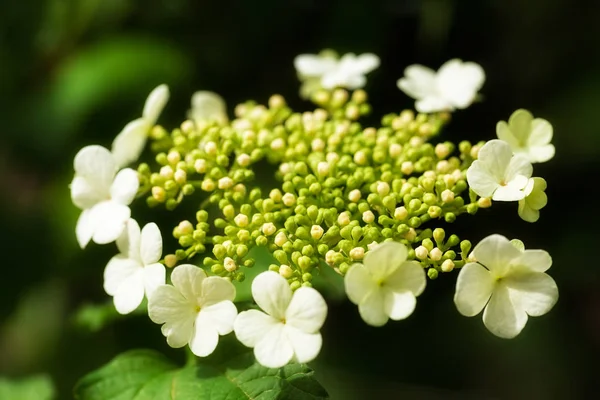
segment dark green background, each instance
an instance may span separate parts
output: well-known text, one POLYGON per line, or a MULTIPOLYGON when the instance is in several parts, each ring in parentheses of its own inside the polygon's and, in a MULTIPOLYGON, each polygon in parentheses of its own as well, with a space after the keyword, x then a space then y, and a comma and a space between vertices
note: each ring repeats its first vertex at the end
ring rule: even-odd
MULTIPOLYGON (((72 158, 82 146, 95 143, 108 146, 125 123, 139 116, 146 96, 157 84, 168 83, 173 94, 160 122, 171 128, 183 120, 194 90, 213 90, 225 96, 231 113, 234 104, 251 98, 264 103, 273 92, 282 94, 295 109, 304 110, 310 106, 298 99, 293 59, 296 54, 333 48, 341 52, 375 52, 383 65, 369 76, 368 89, 376 117, 414 105, 395 85, 407 65, 418 62, 435 68, 454 56, 480 63, 487 73, 483 102, 456 113, 443 138, 451 141, 493 139, 497 120, 506 120, 516 108, 525 108, 553 123, 557 156, 548 163, 535 165, 535 174, 547 179, 549 202, 537 224, 528 224, 517 217, 516 204, 500 204, 473 217, 462 218, 449 229, 474 242, 494 232, 522 239, 527 247, 547 249, 555 261, 550 272, 560 288, 560 300, 550 315, 531 319, 521 336, 511 341, 498 339, 485 330, 480 317, 468 319, 459 315, 452 302, 455 273, 431 282, 410 319, 377 329, 364 326, 352 304, 332 301, 324 330, 324 349, 314 366, 333 399, 393 398, 495 398, 560 399, 589 398, 595 392, 600 341, 600 263, 598 259, 597 193, 600 147, 598 123, 600 100, 600 2, 589 0, 453 0, 322 1, 314 0, 197 1, 187 0, 5 0, 0 3, 0 215, 2 238, 0 289, 0 374, 17 377, 49 371, 62 398, 69 399, 74 380, 126 349, 147 346, 170 352, 157 326, 143 316, 120 320, 93 334, 74 323, 73 314, 82 304, 106 302, 102 287, 102 270, 116 249, 92 244, 84 253, 76 245, 74 229, 79 211, 70 203, 68 185, 72 177, 72 158)), ((142 221, 154 218, 138 203, 132 210, 142 221)), ((173 223, 162 224, 163 232, 169 232, 173 223)), ((165 221, 164 211, 156 219, 165 221)))

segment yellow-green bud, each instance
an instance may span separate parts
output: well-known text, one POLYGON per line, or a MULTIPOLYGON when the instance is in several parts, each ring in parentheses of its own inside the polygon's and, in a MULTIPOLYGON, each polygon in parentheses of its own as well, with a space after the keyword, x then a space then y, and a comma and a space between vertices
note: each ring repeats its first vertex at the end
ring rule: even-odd
POLYGON ((324 229, 319 225, 313 225, 311 228, 310 234, 311 236, 314 240, 318 240, 322 237, 324 233, 324 229))
POLYGON ((279 274, 283 277, 287 279, 291 278, 293 276, 293 272, 292 268, 288 265, 282 264, 279 268, 279 274))
POLYGON ((477 200, 477 204, 479 208, 487 208, 491 207, 492 203, 492 202, 491 198, 480 198, 477 200))
POLYGON ((445 237, 445 233, 444 229, 440 228, 436 228, 433 232, 433 237, 437 244, 438 242, 438 244, 442 243, 445 237))
POLYGON ((437 247, 434 247, 429 253, 430 260, 437 261, 441 260, 442 256, 443 255, 441 250, 437 247))
POLYGON ((173 254, 169 254, 164 257, 164 262, 166 267, 169 268, 173 268, 177 263, 177 257, 173 254))
POLYGON ((442 201, 445 203, 451 203, 454 199, 454 192, 448 189, 445 189, 441 194, 442 201))
POLYGON ((234 218, 234 222, 235 222, 237 226, 242 227, 242 228, 248 226, 249 223, 248 216, 240 213, 234 218))
POLYGON ((263 233, 265 236, 269 236, 273 235, 276 231, 277 228, 276 227, 273 223, 269 222, 264 224, 263 224, 261 229, 263 233))
POLYGON ((437 278, 439 274, 437 270, 434 268, 429 268, 427 272, 428 277, 433 280, 437 278))
POLYGON ((441 265, 441 270, 444 272, 450 272, 454 269, 455 265, 455 264, 452 260, 448 259, 446 259, 441 265))
POLYGON ((360 199, 361 198, 361 194, 360 190, 356 189, 354 189, 349 193, 348 198, 351 202, 357 203, 360 199))
POLYGON ((190 221, 184 220, 179 223, 178 226, 179 235, 190 235, 194 232, 194 228, 190 221))
POLYGON ((232 258, 228 257, 225 257, 224 262, 224 266, 225 270, 229 272, 234 272, 236 269, 237 271, 237 266, 235 262, 232 258))
POLYGON ((356 261, 361 260, 364 258, 365 253, 365 249, 361 247, 356 247, 352 249, 351 249, 349 253, 351 259, 356 261))
POLYGON ((162 187, 156 186, 152 188, 152 196, 156 201, 161 203, 165 201, 166 199, 166 194, 165 190, 162 187))
POLYGON ((427 258, 429 253, 429 252, 423 245, 419 246, 415 249, 415 255, 417 259, 423 260, 427 258))
POLYGON ((407 209, 403 206, 399 206, 401 207, 397 207, 394 212, 394 218, 399 221, 403 221, 408 217, 408 213, 407 209))

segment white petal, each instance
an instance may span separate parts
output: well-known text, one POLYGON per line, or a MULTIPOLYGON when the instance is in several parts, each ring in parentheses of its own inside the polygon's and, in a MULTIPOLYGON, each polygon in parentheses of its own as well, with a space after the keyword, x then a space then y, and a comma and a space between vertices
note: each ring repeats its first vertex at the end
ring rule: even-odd
POLYGON ((121 284, 137 273, 142 270, 143 266, 135 260, 130 259, 122 255, 117 255, 110 259, 104 271, 104 289, 108 295, 114 296, 117 292, 121 284))
POLYGON ((91 239, 93 235, 94 229, 93 221, 91 219, 91 210, 83 210, 78 219, 76 227, 76 234, 77 240, 81 248, 85 248, 91 239))
POLYGON ((531 316, 540 316, 545 314, 551 310, 558 300, 558 289, 554 280, 548 275, 544 273, 530 273, 512 276, 506 279, 506 284, 509 289, 509 294, 512 301, 515 306, 523 310, 531 316))
POLYGON ((506 237, 497 234, 493 234, 485 238, 474 247, 473 254, 477 261, 491 271, 494 277, 503 277, 508 269, 513 260, 521 256, 522 253, 514 246, 510 242, 506 237))
POLYGON ((522 176, 526 178, 530 178, 533 172, 533 168, 530 162, 526 156, 519 154, 513 156, 507 168, 504 176, 504 180, 508 182, 513 180, 518 177, 522 176))
POLYGON ((297 56, 294 61, 294 65, 299 74, 303 76, 310 77, 320 76, 336 67, 338 61, 333 58, 309 54, 303 54, 297 56))
POLYGON ((384 282, 384 287, 388 288, 395 292, 402 292, 406 291, 411 292, 414 296, 418 296, 424 291, 426 284, 426 278, 424 269, 417 261, 404 261, 384 282))
POLYGON ((121 314, 128 314, 136 309, 141 303, 144 297, 144 280, 143 271, 140 266, 133 275, 128 278, 121 283, 116 292, 113 299, 116 310, 121 314))
POLYGON ((110 189, 111 199, 119 204, 128 205, 133 201, 139 187, 139 181, 137 172, 130 168, 126 168, 118 172, 110 189))
POLYGON ((140 118, 128 123, 123 129, 115 138, 112 144, 112 154, 117 166, 122 167, 128 165, 138 160, 145 146, 149 132, 152 127, 149 123, 147 119, 140 118))
POLYGON ((529 147, 528 156, 531 161, 538 163, 545 162, 549 160, 554 157, 555 153, 555 147, 551 144, 546 145, 529 147))
POLYGON ((258 275, 254 280, 252 284, 252 295, 257 304, 268 314, 277 319, 283 319, 292 297, 292 292, 285 278, 281 277, 278 273, 271 271, 267 271, 258 275))
POLYGON ((496 139, 492 139, 482 146, 478 154, 478 160, 486 166, 489 173, 495 177, 495 181, 499 183, 508 178, 506 172, 513 158, 513 153, 508 143, 496 139))
POLYGON ((408 252, 407 248, 404 244, 397 242, 384 242, 376 247, 374 250, 368 251, 364 259, 364 264, 371 274, 376 282, 385 280, 400 267, 407 257, 408 252))
POLYGON ((299 363, 306 363, 315 359, 319 353, 322 346, 322 337, 320 333, 308 333, 286 324, 284 331, 293 349, 295 361, 299 363))
POLYGON ((248 310, 240 313, 234 321, 234 329, 237 339, 243 344, 248 347, 255 347, 258 342, 265 337, 266 333, 282 322, 258 310, 248 310))
POLYGON ((536 222, 540 218, 540 214, 539 210, 534 209, 528 205, 526 199, 519 200, 518 209, 518 214, 524 221, 532 223, 536 222))
POLYGON ((94 206, 91 210, 91 217, 94 228, 94 233, 92 239, 96 244, 106 244, 115 241, 123 232, 130 217, 131 213, 129 207, 110 201, 106 201, 94 206))
POLYGON ((509 339, 518 335, 524 327, 528 319, 526 312, 514 306, 509 296, 508 288, 501 284, 496 286, 489 302, 484 311, 483 318, 484 323, 488 330, 498 337, 509 339))
POLYGON ((197 316, 192 337, 189 343, 192 353, 199 357, 205 357, 211 354, 216 348, 219 339, 219 335, 215 327, 212 325, 205 319, 201 317, 202 311, 197 316))
POLYGON ((507 184, 498 186, 492 197, 493 201, 517 201, 525 198, 526 189, 528 184, 528 178, 522 175, 517 175, 515 178, 507 182, 507 184))
POLYGON ((482 68, 478 64, 470 62, 463 63, 461 60, 455 59, 447 62, 439 69, 437 76, 437 87, 443 98, 448 99, 454 107, 461 109, 468 107, 474 100, 485 79, 485 74, 482 68))
POLYGON ((327 316, 327 306, 321 294, 313 288, 301 287, 295 291, 285 314, 286 323, 307 333, 315 333, 320 330, 327 316))
POLYGON ((130 218, 126 223, 126 227, 116 241, 117 248, 118 248, 121 254, 128 256, 128 258, 142 262, 140 255, 140 236, 141 236, 139 224, 134 219, 130 218))
POLYGON ((485 164, 478 160, 475 160, 467 170, 467 180, 470 187, 475 193, 481 197, 492 197, 495 192, 500 186, 499 181, 495 175, 491 173, 489 169, 485 164))
POLYGON ((431 69, 422 65, 416 64, 407 67, 404 71, 405 77, 397 81, 398 88, 414 99, 422 99, 436 93, 435 79, 436 75, 434 71, 431 69))
POLYGON ((359 305, 359 312, 363 320, 368 324, 376 327, 385 325, 387 322, 389 317, 385 311, 385 302, 383 290, 374 290, 367 295, 359 305))
POLYGON ((546 119, 536 118, 531 122, 529 138, 527 144, 530 146, 542 146, 550 143, 552 139, 553 135, 553 127, 546 119))
POLYGON ((150 223, 145 225, 141 231, 140 254, 141 259, 144 264, 149 264, 156 263, 160 258, 162 254, 162 239, 160 231, 158 227, 155 223, 150 223))
POLYGON ((197 298, 202 293, 202 282, 207 276, 204 270, 194 265, 188 264, 183 264, 174 268, 170 278, 173 284, 181 293, 185 298, 195 303, 197 298))
POLYGON ((212 276, 202 280, 201 298, 197 299, 203 307, 222 302, 226 300, 231 301, 235 300, 236 291, 235 286, 228 280, 224 278, 215 276, 212 276))
POLYGON ((384 310, 391 320, 401 320, 406 318, 412 314, 416 306, 416 297, 412 292, 408 291, 395 292, 388 289, 384 291, 384 310))
POLYGON ((475 316, 481 312, 489 300, 494 287, 495 281, 490 272, 478 263, 468 263, 460 269, 456 284, 456 291, 454 297, 454 302, 459 312, 463 315, 469 317, 475 316))
POLYGON ((217 331, 219 335, 225 335, 232 332, 234 322, 237 316, 237 310, 234 304, 230 301, 226 300, 201 308, 198 318, 196 320, 197 322, 208 326, 209 325, 217 331))
POLYGON ((511 267, 520 271, 539 272, 539 273, 547 271, 551 267, 552 263, 552 259, 550 255, 546 251, 542 250, 526 250, 517 257, 510 262, 511 267))
POLYGON ((355 263, 351 266, 344 277, 345 290, 347 295, 351 302, 357 305, 372 291, 377 289, 377 285, 368 269, 362 264, 355 263))
POLYGON ((193 94, 191 102, 192 104, 192 108, 189 113, 189 117, 194 120, 197 121, 213 120, 224 125, 228 121, 226 108, 226 104, 222 97, 213 92, 207 91, 198 91, 193 94))
POLYGON ((166 270, 164 265, 159 263, 147 265, 143 267, 144 275, 144 284, 146 296, 149 298, 158 287, 165 284, 166 280, 166 270))
POLYGON ((284 366, 289 363, 294 355, 294 350, 285 332, 285 324, 276 324, 273 328, 266 332, 266 335, 255 345, 254 352, 257 361, 262 365, 269 368, 279 368, 284 366))
POLYGON ((170 285, 162 285, 157 288, 148 300, 148 313, 151 320, 156 323, 161 324, 165 324, 161 329, 162 333, 167 337, 168 344, 172 347, 179 348, 185 346, 190 340, 193 334, 193 328, 197 312, 193 304, 188 301, 176 288, 170 285))
POLYGON ((75 175, 83 177, 88 181, 89 185, 97 188, 98 192, 107 194, 116 172, 117 167, 111 153, 104 147, 96 145, 87 146, 80 150, 75 157, 74 162, 75 175))
POLYGON ((519 147, 527 147, 529 137, 531 132, 533 117, 531 113, 527 110, 523 109, 519 109, 514 112, 510 117, 508 123, 510 128, 513 135, 519 143, 519 147))
POLYGON ((499 121, 496 127, 496 131, 498 139, 502 140, 508 143, 514 151, 523 146, 514 135, 510 129, 508 124, 504 121, 499 121))
POLYGON ((423 113, 430 113, 446 111, 453 111, 454 107, 448 101, 441 97, 437 96, 428 96, 415 102, 415 108, 418 112, 423 113))
POLYGON ((105 190, 92 184, 85 178, 81 176, 75 176, 70 185, 71 197, 74 204, 79 208, 84 210, 92 207, 96 204, 107 199, 109 194, 105 190))
POLYGON ((370 72, 379 67, 380 63, 380 60, 378 56, 372 53, 365 53, 358 56, 356 60, 356 67, 362 74, 366 74, 370 72))
POLYGON ((170 94, 169 90, 167 85, 161 84, 152 91, 149 95, 144 106, 143 112, 143 116, 148 122, 152 126, 155 124, 160 114, 164 108, 169 98, 170 94))

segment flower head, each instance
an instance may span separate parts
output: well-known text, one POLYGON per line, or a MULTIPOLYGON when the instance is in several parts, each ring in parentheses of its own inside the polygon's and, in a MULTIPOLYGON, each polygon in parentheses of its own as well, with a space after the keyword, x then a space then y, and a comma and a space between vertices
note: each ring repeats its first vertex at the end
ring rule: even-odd
POLYGON ((347 272, 344 279, 346 292, 350 300, 359 306, 359 312, 363 320, 368 324, 374 326, 382 326, 386 324, 388 319, 399 320, 406 318, 414 311, 416 304, 416 297, 422 293, 426 284, 425 271, 417 261, 407 261, 408 250, 406 246, 397 242, 384 242, 367 253, 362 264, 357 263, 352 265, 347 272))
POLYGON ((352 53, 346 54, 339 59, 335 53, 329 52, 323 52, 318 55, 308 54, 304 54, 297 56, 294 62, 299 77, 303 82, 303 86, 301 89, 301 96, 307 98, 315 91, 321 88, 330 89, 338 87, 346 88, 351 90, 361 88, 366 84, 366 79, 365 75, 378 67, 380 62, 377 56, 370 53, 366 53, 358 56, 352 53))
POLYGON ((555 155, 555 148, 550 142, 553 135, 553 130, 552 126, 547 120, 539 118, 534 119, 532 114, 528 110, 520 109, 514 112, 510 117, 508 123, 504 121, 498 122, 496 129, 498 138, 508 143, 512 149, 514 153, 526 156, 530 162, 535 163, 544 162, 549 160, 555 155))
POLYGON ((460 271, 457 281, 454 301, 459 312, 466 316, 475 316, 483 310, 483 323, 494 335, 504 338, 512 338, 518 335, 524 327, 529 316, 541 316, 551 310, 558 298, 558 289, 553 279, 544 272, 550 268, 552 260, 548 253, 542 250, 522 250, 513 245, 505 236, 494 234, 482 240, 473 251, 476 262, 466 264, 460 271))
POLYGON ((149 319, 158 324, 163 324, 161 330, 171 348, 179 348, 189 344, 190 349, 196 356, 203 357, 213 353, 218 343, 219 335, 225 335, 231 332, 233 328, 233 323, 237 315, 237 310, 233 302, 236 293, 235 288, 231 282, 224 278, 214 276, 208 277, 202 269, 190 264, 184 264, 174 268, 171 277, 172 285, 160 285, 149 299, 148 306, 149 319))
POLYGON ((322 338, 319 331, 325 320, 327 313, 327 306, 319 292, 312 288, 301 287, 293 293, 285 278, 272 271, 267 271, 258 275, 252 283, 252 293, 255 301, 265 311, 253 310, 241 312, 234 323, 234 331, 239 341, 246 346, 254 348, 255 357, 260 364, 270 368, 279 368, 294 360, 301 363, 309 362, 317 356, 321 348, 322 338))
POLYGON ((474 161, 467 171, 467 181, 472 190, 478 195, 486 198, 490 197, 496 201, 515 201, 523 199, 526 195, 525 190, 532 173, 532 166, 528 159, 521 155, 513 155, 511 148, 506 142, 499 140, 491 140, 481 147, 478 156, 478 160, 474 161))
POLYGON ((113 297, 116 310, 122 314, 128 314, 137 308, 141 303, 145 294, 148 299, 157 287, 165 284, 165 267, 159 262, 162 252, 162 239, 160 231, 157 225, 153 223, 145 225, 141 232, 137 221, 129 219, 126 229, 116 242, 120 253, 109 261, 104 272, 104 290, 113 297))
POLYGON ((222 125, 227 123, 228 119, 225 102, 222 97, 215 93, 210 91, 197 91, 192 95, 191 104, 191 108, 188 113, 188 117, 194 121, 197 124, 205 123, 207 121, 214 121, 222 125))
POLYGON ((72 201, 78 207, 83 210, 77 222, 76 233, 79 244, 83 249, 92 240, 99 244, 105 244, 114 241, 121 235, 130 216, 129 204, 133 201, 139 186, 137 172, 131 169, 123 169, 117 173, 117 166, 111 153, 102 146, 93 145, 85 147, 78 152, 74 160, 75 177, 70 185, 72 201))
POLYGON ((481 66, 473 62, 464 62, 459 59, 452 59, 443 64, 437 72, 425 66, 417 64, 407 67, 404 72, 406 76, 397 81, 399 88, 411 97, 417 100, 415 106, 417 111, 425 113, 444 111, 450 111, 467 108, 475 99, 485 80, 485 74, 481 66))
POLYGON ((125 166, 137 160, 142 152, 147 140, 148 134, 156 122, 165 105, 169 98, 169 90, 167 86, 163 84, 155 88, 150 94, 147 99, 143 110, 142 117, 135 120, 127 124, 114 140, 112 144, 112 152, 118 166, 125 166))
POLYGON ((530 179, 525 190, 526 198, 519 200, 518 211, 519 216, 524 220, 528 222, 536 222, 539 218, 540 214, 539 210, 546 206, 548 200, 545 191, 547 186, 546 181, 542 178, 536 177, 530 179))

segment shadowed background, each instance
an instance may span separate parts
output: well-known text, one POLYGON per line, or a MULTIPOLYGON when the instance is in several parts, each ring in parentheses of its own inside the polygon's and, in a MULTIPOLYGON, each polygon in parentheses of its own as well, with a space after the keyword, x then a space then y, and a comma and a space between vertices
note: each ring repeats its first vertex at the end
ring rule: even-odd
MULTIPOLYGON (((76 244, 74 229, 79 212, 70 202, 68 184, 72 178, 72 157, 86 144, 107 146, 126 123, 139 116, 147 94, 161 82, 169 85, 172 96, 159 122, 170 129, 184 120, 191 94, 197 90, 214 90, 226 99, 230 113, 236 103, 251 99, 264 103, 272 93, 281 93, 295 110, 307 110, 311 106, 299 99, 293 60, 297 54, 332 48, 340 52, 373 52, 381 57, 381 67, 369 75, 367 88, 373 107, 372 124, 386 113, 413 107, 413 101, 398 90, 395 83, 409 64, 420 63, 436 68, 454 56, 481 64, 487 73, 483 101, 455 114, 443 137, 449 141, 494 139, 495 124, 519 108, 526 108, 554 125, 556 157, 548 163, 535 165, 535 175, 547 179, 549 203, 536 225, 519 219, 514 203, 498 204, 449 226, 449 231, 475 243, 492 232, 523 240, 527 248, 545 248, 554 258, 550 273, 559 285, 560 301, 548 315, 530 320, 522 334, 512 341, 498 339, 484 329, 480 316, 468 319, 459 315, 452 301, 456 273, 429 282, 411 318, 379 328, 366 327, 353 304, 331 300, 322 353, 313 365, 333 399, 390 398, 510 398, 545 399, 584 398, 595 390, 595 369, 600 351, 600 266, 597 261, 596 191, 600 142, 597 120, 600 101, 600 25, 596 21, 600 3, 590 0, 479 0, 402 0, 337 2, 310 0, 203 1, 183 0, 10 0, 0 3, 0 152, 2 273, 0 295, 0 376, 15 378, 48 373, 62 400, 71 398, 71 388, 79 377, 127 349, 151 346, 179 358, 180 354, 169 350, 158 328, 143 315, 117 320, 93 333, 88 328, 95 315, 78 312, 84 304, 102 304, 108 300, 102 289, 102 270, 116 248, 91 244, 84 252, 76 244)), ((142 221, 156 218, 166 236, 175 224, 163 210, 155 218, 140 200, 132 210, 142 221)))

